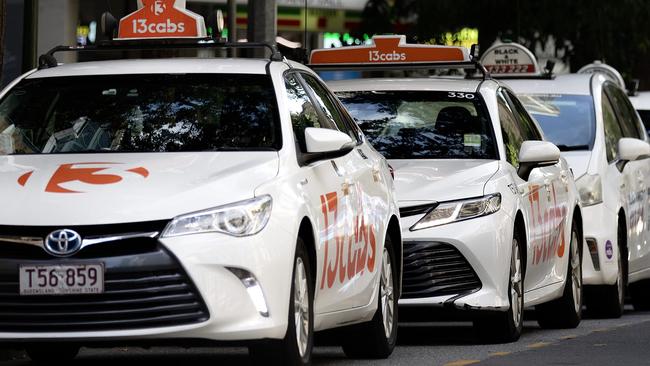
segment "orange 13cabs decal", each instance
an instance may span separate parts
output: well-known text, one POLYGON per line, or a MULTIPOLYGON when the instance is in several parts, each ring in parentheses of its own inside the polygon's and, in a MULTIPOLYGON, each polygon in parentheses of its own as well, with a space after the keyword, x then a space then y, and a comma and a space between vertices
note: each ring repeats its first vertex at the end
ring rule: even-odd
POLYGON ((549 261, 556 255, 561 259, 564 255, 566 246, 564 233, 565 223, 564 218, 568 212, 565 206, 559 207, 557 203, 556 195, 554 185, 551 185, 552 189, 552 198, 553 206, 543 212, 542 211, 538 186, 531 187, 533 192, 528 196, 531 207, 532 217, 531 228, 537 227, 541 227, 543 234, 540 240, 536 240, 532 243, 534 251, 533 254, 532 264, 535 265, 549 261))
POLYGON ((339 228, 338 217, 338 192, 331 192, 320 196, 322 213, 324 218, 325 231, 325 250, 321 283, 320 288, 332 288, 338 275, 338 279, 341 284, 359 274, 363 274, 366 268, 371 273, 375 270, 376 254, 376 237, 374 225, 367 225, 363 215, 355 216, 354 233, 346 233, 336 232, 334 238, 337 253, 330 257, 330 228, 339 228), (334 222, 330 223, 330 213, 334 216, 334 222), (347 257, 344 256, 346 244, 347 244, 347 257))
MULTIPOLYGON (((85 192, 70 190, 61 185, 72 182, 80 182, 91 185, 105 185, 118 183, 124 179, 121 175, 106 173, 100 173, 112 168, 116 165, 120 165, 122 163, 100 162, 88 162, 84 163, 61 164, 50 179, 45 188, 45 192, 54 193, 83 193, 85 192)), ((149 175, 149 171, 143 167, 122 170, 134 174, 147 178, 149 175)), ((19 185, 26 186, 35 171, 30 171, 20 176, 17 181, 19 185)))

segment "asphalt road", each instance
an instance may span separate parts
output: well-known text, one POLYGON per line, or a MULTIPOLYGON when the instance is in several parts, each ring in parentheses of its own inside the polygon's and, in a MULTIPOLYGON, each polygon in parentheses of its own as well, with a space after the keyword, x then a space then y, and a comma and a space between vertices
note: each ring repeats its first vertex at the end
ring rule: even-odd
MULTIPOLYGON (((475 338, 470 324, 442 322, 401 326, 399 330, 399 345, 389 360, 347 360, 339 347, 320 346, 315 349, 314 365, 437 365, 458 366, 474 364, 485 365, 587 365, 591 366, 624 364, 629 365, 650 365, 650 312, 637 312, 627 311, 623 318, 611 320, 585 319, 578 329, 564 330, 541 330, 534 321, 526 320, 524 334, 517 343, 483 345, 475 338)), ((83 349, 77 359, 68 365, 117 365, 124 366, 150 364, 182 364, 195 366, 208 365, 248 365, 247 349, 243 348, 205 348, 185 349, 168 347, 144 350, 139 348, 83 349)), ((0 365, 30 365, 26 357, 19 352, 13 355, 15 360, 0 362, 0 365)))

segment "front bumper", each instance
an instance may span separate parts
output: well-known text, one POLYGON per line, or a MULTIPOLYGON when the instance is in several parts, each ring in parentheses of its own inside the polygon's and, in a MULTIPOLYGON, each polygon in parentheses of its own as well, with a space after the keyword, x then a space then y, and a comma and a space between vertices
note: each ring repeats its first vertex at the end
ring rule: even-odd
POLYGON ((582 208, 584 237, 587 244, 583 251, 583 281, 585 285, 611 285, 615 283, 618 274, 617 255, 616 247, 617 243, 617 229, 618 221, 616 212, 607 208, 603 203, 582 208))
MULTIPOLYGON (((408 229, 422 216, 417 216, 402 218, 404 245, 404 292, 399 304, 404 307, 447 307, 466 310, 493 310, 504 311, 509 308, 509 304, 507 291, 512 237, 513 228, 506 224, 512 221, 502 210, 492 215, 412 232, 408 229), (478 278, 478 286, 474 285, 465 288, 458 286, 458 292, 450 294, 442 290, 443 295, 437 295, 435 288, 444 285, 443 277, 423 279, 430 282, 430 292, 421 290, 427 287, 421 283, 418 289, 421 296, 416 291, 409 293, 408 285, 415 277, 423 274, 413 272, 414 264, 420 265, 420 269, 425 268, 435 271, 449 272, 448 268, 438 267, 426 257, 425 252, 414 250, 414 246, 422 245, 422 243, 434 244, 439 243, 443 246, 451 246, 469 266, 471 270, 478 278)), ((472 276, 467 276, 461 279, 467 282, 472 276)), ((454 258, 455 262, 460 263, 459 258, 454 258)), ((465 268, 453 267, 458 271, 465 268)), ((452 255, 450 251, 447 256, 452 255)))
MULTIPOLYGON (((296 237, 285 228, 273 229, 278 223, 272 221, 260 234, 251 237, 237 238, 219 234, 200 234, 155 240, 152 246, 140 253, 122 253, 110 250, 119 246, 109 242, 99 256, 86 255, 83 250, 69 260, 84 263, 104 263, 106 267, 106 292, 111 289, 110 281, 118 281, 120 275, 136 270, 145 275, 141 281, 141 295, 149 293, 159 296, 166 295, 153 286, 173 269, 184 279, 185 283, 166 283, 161 285, 180 286, 195 296, 185 310, 193 315, 190 319, 176 307, 165 308, 161 313, 152 313, 152 308, 142 304, 138 322, 127 321, 112 327, 99 321, 93 324, 73 324, 78 315, 65 316, 65 310, 57 319, 57 326, 16 327, 0 321, 0 339, 23 342, 60 340, 85 342, 161 340, 168 339, 200 339, 212 341, 244 341, 260 339, 282 339, 286 333, 290 283, 296 237), (241 273, 251 273, 262 291, 250 291, 241 278, 241 273), (173 322, 156 322, 150 319, 154 316, 180 318, 173 322), (260 310, 260 302, 266 307, 266 315, 260 310), (167 267, 161 273, 162 264, 167 267)), ((14 260, 0 259, 0 270, 16 281, 12 296, 19 301, 33 301, 17 295, 17 264, 44 262, 55 264, 62 259, 48 258, 19 258, 14 260)), ((66 296, 49 296, 42 298, 66 310, 66 296)), ((0 317, 7 312, 0 300, 0 317)), ((93 302, 92 295, 83 295, 86 302, 93 302)), ((114 307, 103 307, 108 313, 116 311, 114 307)), ((44 316, 34 313, 35 319, 44 316)))

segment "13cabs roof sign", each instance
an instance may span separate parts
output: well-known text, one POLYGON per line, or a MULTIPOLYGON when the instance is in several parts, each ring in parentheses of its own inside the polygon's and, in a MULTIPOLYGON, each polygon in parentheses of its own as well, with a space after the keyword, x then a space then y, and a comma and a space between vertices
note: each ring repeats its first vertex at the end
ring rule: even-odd
POLYGON ((202 38, 206 37, 206 29, 203 17, 190 11, 185 8, 185 0, 138 0, 138 10, 121 19, 119 25, 118 39, 166 38, 202 38))
POLYGON ((310 64, 317 65, 374 64, 430 63, 435 62, 463 62, 470 61, 469 51, 465 47, 406 44, 406 37, 402 35, 392 35, 388 36, 374 36, 372 39, 373 45, 357 46, 329 49, 320 49, 311 51, 310 64))
POLYGON ((482 56, 481 61, 483 65, 491 75, 511 75, 515 74, 520 75, 540 75, 541 73, 537 60, 530 50, 518 43, 505 43, 490 47, 482 56))

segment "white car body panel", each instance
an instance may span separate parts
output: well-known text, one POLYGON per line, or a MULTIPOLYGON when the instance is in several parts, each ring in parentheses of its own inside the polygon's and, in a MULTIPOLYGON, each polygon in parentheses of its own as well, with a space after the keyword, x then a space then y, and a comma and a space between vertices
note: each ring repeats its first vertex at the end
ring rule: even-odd
MULTIPOLYGON (((25 75, 29 79, 88 75, 194 73, 270 74, 276 95, 284 147, 275 152, 108 153, 100 154, 0 155, 0 196, 6 209, 0 213, 0 225, 57 226, 116 224, 156 220, 170 220, 176 216, 265 195, 273 197, 273 207, 269 222, 261 232, 251 236, 237 237, 219 233, 207 233, 161 238, 160 242, 178 261, 198 290, 209 311, 209 319, 205 322, 180 326, 115 330, 48 332, 0 332, 0 340, 137 340, 179 338, 222 340, 282 339, 286 333, 295 245, 303 219, 311 225, 315 268, 314 329, 321 330, 370 320, 376 312, 383 248, 391 219, 394 231, 400 233, 399 214, 394 185, 385 160, 364 140, 344 157, 316 162, 305 166, 299 166, 283 74, 292 69, 318 76, 298 63, 240 59, 164 59, 105 61, 62 65, 25 75), (53 175, 63 164, 87 164, 123 178, 118 182, 108 185, 87 184, 79 180, 62 181, 55 187, 84 193, 45 192, 53 175), (241 268, 255 275, 260 284, 269 315, 260 314, 243 284, 228 268, 241 268), (31 172, 24 181, 19 178, 31 172)), ((394 238, 392 243, 397 255, 395 265, 401 270, 401 238, 394 238)), ((3 91, 2 96, 15 86, 18 80, 3 91)))
POLYGON ((543 242, 556 234, 555 245, 546 250, 557 250, 561 240, 568 243, 570 239, 571 222, 574 211, 579 206, 577 192, 567 164, 563 159, 554 166, 535 169, 529 181, 522 180, 514 169, 505 159, 496 96, 501 84, 490 80, 486 81, 451 78, 415 78, 411 79, 371 79, 332 81, 327 84, 336 92, 382 91, 444 91, 470 93, 480 93, 489 113, 498 147, 499 160, 388 159, 394 170, 398 198, 401 208, 436 202, 442 202, 481 196, 493 193, 501 193, 501 210, 491 215, 414 231, 408 230, 425 215, 401 217, 405 246, 421 241, 449 243, 463 255, 481 280, 481 288, 475 292, 433 297, 401 298, 401 306, 451 306, 458 309, 491 310, 504 311, 509 308, 508 292, 510 258, 515 219, 518 212, 523 213, 528 241, 524 300, 527 307, 560 298, 564 287, 568 263, 567 249, 560 255, 535 255, 535 250, 544 247, 543 242), (547 196, 534 207, 528 197, 546 181, 557 193, 555 205, 547 205, 547 196), (563 211, 549 228, 529 221, 534 210, 547 213, 557 210, 563 211), (561 171, 564 178, 563 182, 558 181, 561 171))

